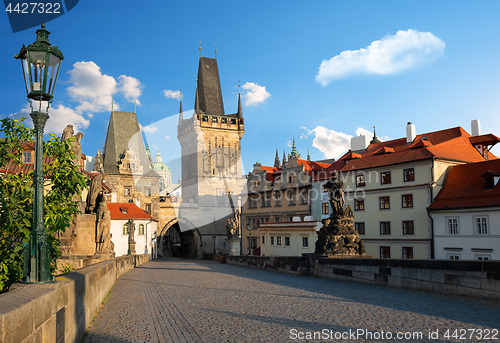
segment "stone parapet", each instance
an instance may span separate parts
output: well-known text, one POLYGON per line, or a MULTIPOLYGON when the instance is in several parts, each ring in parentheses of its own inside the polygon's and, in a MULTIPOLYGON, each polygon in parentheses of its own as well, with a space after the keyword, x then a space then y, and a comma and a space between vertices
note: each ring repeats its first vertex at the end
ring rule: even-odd
POLYGON ((101 262, 57 277, 55 283, 24 285, 10 292, 0 295, 0 343, 57 342, 78 342, 101 306, 106 296, 114 284, 116 278, 125 272, 133 268, 149 261, 149 254, 144 255, 124 256, 111 260, 101 262))
POLYGON ((447 260, 418 260, 396 259, 352 258, 338 259, 315 256, 307 261, 314 263, 309 268, 310 274, 324 278, 339 280, 360 282, 402 288, 457 295, 462 295, 483 298, 500 299, 500 261, 447 260))
POLYGON ((272 257, 274 256, 226 256, 226 263, 236 265, 257 268, 297 275, 307 275, 306 262, 306 258, 297 256, 296 257, 280 256, 272 257))

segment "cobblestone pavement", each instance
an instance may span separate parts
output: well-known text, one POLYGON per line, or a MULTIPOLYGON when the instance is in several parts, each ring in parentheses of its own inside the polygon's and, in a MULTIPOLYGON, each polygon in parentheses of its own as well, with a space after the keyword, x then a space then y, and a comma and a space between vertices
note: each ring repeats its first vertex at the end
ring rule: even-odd
POLYGON ((495 335, 495 330, 500 330, 500 301, 492 301, 346 282, 329 280, 306 276, 296 276, 208 261, 197 261, 172 258, 168 260, 153 261, 123 274, 117 281, 108 299, 88 331, 84 343, 115 342, 214 342, 321 342, 325 341, 346 342, 466 342, 472 341, 491 342, 500 342, 500 333, 495 335), (422 338, 406 339, 396 337, 398 331, 410 335, 422 333, 422 338), (480 328, 485 336, 490 329, 489 339, 471 339, 470 335, 480 337, 480 328), (438 331, 438 339, 429 339, 429 333, 438 331), (451 337, 444 337, 447 329, 451 337))

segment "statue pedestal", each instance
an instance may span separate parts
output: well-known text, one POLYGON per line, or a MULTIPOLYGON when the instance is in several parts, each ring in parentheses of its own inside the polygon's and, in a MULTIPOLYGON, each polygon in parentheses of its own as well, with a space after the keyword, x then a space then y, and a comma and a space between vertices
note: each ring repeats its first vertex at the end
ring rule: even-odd
POLYGON ((130 255, 135 255, 136 253, 135 242, 131 243, 130 244, 130 255))
POLYGON ((240 255, 240 246, 241 238, 232 238, 225 241, 227 242, 226 249, 226 253, 231 256, 235 256, 240 255))

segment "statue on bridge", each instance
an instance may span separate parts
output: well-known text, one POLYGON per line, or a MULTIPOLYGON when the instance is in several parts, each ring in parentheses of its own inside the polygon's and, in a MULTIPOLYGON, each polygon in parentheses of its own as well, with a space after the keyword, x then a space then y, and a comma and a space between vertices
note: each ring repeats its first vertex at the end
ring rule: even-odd
POLYGON ((110 235, 111 221, 110 212, 107 207, 107 202, 104 196, 99 205, 96 216, 97 217, 96 234, 96 240, 95 238, 96 246, 96 253, 107 253, 112 252, 111 245, 112 244, 110 235))
POLYGON ((354 228, 354 216, 350 204, 344 210, 345 202, 344 184, 339 178, 338 172, 334 171, 330 179, 325 185, 328 191, 330 197, 329 201, 332 209, 332 213, 329 218, 322 220, 323 226, 318 233, 318 237, 315 248, 315 253, 329 255, 346 256, 365 255, 365 250, 363 242, 359 236, 359 234, 354 228))

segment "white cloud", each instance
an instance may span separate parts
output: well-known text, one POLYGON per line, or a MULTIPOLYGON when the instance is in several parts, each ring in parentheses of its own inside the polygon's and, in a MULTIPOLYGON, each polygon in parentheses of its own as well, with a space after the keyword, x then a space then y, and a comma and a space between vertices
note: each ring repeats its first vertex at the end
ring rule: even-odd
POLYGON ((111 111, 111 96, 117 92, 117 81, 112 77, 101 73, 100 68, 93 61, 87 62, 81 62, 77 62, 73 65, 73 69, 69 71, 70 77, 69 81, 72 85, 66 89, 72 99, 80 103, 75 109, 77 112, 90 111, 94 112, 111 111))
POLYGON ((317 126, 317 127, 308 132, 314 133, 315 137, 313 141, 313 146, 321 151, 326 158, 338 158, 347 151, 350 147, 350 141, 352 136, 344 133, 335 131, 321 126, 317 126))
POLYGON ((170 137, 172 136, 169 135, 165 136, 165 138, 166 140, 172 138, 170 137))
POLYGON ((437 58, 444 55, 445 42, 430 32, 421 32, 411 29, 405 31, 400 30, 394 35, 389 35, 379 40, 374 41, 366 48, 362 48, 358 50, 346 50, 328 60, 323 60, 316 76, 316 81, 322 85, 325 86, 334 80, 343 79, 355 74, 370 74, 385 75, 392 74, 416 67, 420 64, 432 62, 437 58))
POLYGON ((131 102, 135 99, 137 104, 140 105, 138 98, 142 95, 142 90, 143 86, 141 84, 139 80, 131 76, 121 75, 119 78, 118 90, 123 93, 126 99, 131 102))
MULTIPOLYGON (((339 158, 350 149, 351 139, 354 136, 344 133, 335 131, 318 125, 314 130, 308 130, 308 134, 313 134, 314 132, 315 137, 313 141, 313 147, 317 148, 324 154, 325 158, 339 158)), ((364 135, 369 137, 369 141, 373 139, 373 132, 360 127, 359 126, 355 132, 356 136, 364 135)), ((384 139, 378 137, 380 141, 388 140, 388 137, 384 137, 384 139)))
POLYGON ((169 98, 181 100, 182 99, 182 95, 180 91, 178 90, 172 91, 174 90, 164 90, 163 93, 166 98, 169 98))
POLYGON ((290 140, 287 141, 287 146, 291 148, 292 146, 292 141, 290 140))
POLYGON ((153 134, 154 133, 156 132, 158 128, 154 126, 148 125, 150 126, 143 126, 140 124, 139 123, 140 129, 141 131, 153 134))
POLYGON ((240 87, 247 91, 243 96, 244 98, 244 104, 247 106, 255 105, 264 102, 271 94, 267 92, 265 86, 259 86, 258 84, 250 82, 246 82, 246 83, 240 87))
MULTIPOLYGON (((83 116, 72 109, 60 104, 50 108, 48 112, 50 116, 46 123, 44 130, 45 133, 54 133, 59 136, 68 124, 73 125, 75 132, 88 128, 91 122, 83 117, 83 116)), ((18 119, 25 116, 28 119, 24 122, 28 127, 33 127, 32 121, 30 115, 31 109, 27 103, 20 111, 9 115, 13 119, 18 119)), ((42 105, 42 110, 45 111, 46 105, 42 105)))

